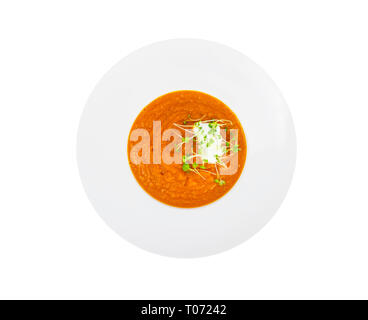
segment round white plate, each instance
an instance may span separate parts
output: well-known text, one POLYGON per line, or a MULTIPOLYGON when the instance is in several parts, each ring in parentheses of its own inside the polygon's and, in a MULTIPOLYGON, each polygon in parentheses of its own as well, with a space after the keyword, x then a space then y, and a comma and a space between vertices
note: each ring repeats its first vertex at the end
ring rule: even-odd
POLYGON ((295 132, 289 110, 278 89, 265 72, 241 53, 221 44, 202 40, 176 39, 156 43, 137 50, 120 61, 102 78, 91 95, 81 118, 78 136, 77 155, 81 179, 89 199, 103 220, 123 238, 141 248, 162 255, 177 257, 199 257, 215 254, 229 249, 249 239, 269 221, 279 207, 287 192, 295 166, 296 148, 295 132), (128 163, 127 144, 129 131, 137 115, 149 102, 168 92, 185 89, 202 91, 218 98, 233 110, 243 125, 247 141, 247 157, 245 167, 239 180, 225 196, 209 205, 192 209, 184 209, 168 206, 154 199, 140 187, 133 176, 128 163))

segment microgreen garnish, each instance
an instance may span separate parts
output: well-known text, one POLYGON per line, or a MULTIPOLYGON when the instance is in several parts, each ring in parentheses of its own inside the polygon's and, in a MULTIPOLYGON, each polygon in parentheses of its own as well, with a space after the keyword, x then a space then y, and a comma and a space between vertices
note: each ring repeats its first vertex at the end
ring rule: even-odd
POLYGON ((182 170, 185 172, 188 172, 186 171, 190 170, 190 165, 186 163, 185 162, 182 166, 182 170))
POLYGON ((214 179, 214 182, 218 184, 219 186, 223 186, 225 183, 225 181, 221 179, 214 179))
POLYGON ((181 152, 181 148, 185 143, 186 154, 182 158, 183 162, 182 169, 185 172, 193 172, 205 180, 208 174, 214 175, 217 178, 213 181, 222 187, 225 183, 220 174, 220 167, 226 167, 228 152, 238 152, 240 149, 238 144, 237 146, 237 137, 230 133, 230 140, 226 142, 226 134, 224 137, 222 129, 226 132, 229 131, 229 126, 233 126, 231 120, 219 119, 203 120, 205 115, 198 119, 193 119, 189 113, 186 119, 183 119, 182 125, 175 123, 174 125, 185 132, 185 137, 181 137, 181 143, 175 146, 175 150, 181 152), (192 140, 195 144, 195 152, 194 149, 193 144, 187 144, 192 140), (198 159, 202 163, 200 164, 194 160, 198 159), (211 164, 213 165, 207 168, 207 164, 211 164), (202 177, 201 173, 205 173, 202 177), (194 162, 191 164, 188 162, 194 162))
POLYGON ((215 120, 214 122, 211 122, 207 125, 211 128, 216 128, 218 124, 217 123, 215 120))

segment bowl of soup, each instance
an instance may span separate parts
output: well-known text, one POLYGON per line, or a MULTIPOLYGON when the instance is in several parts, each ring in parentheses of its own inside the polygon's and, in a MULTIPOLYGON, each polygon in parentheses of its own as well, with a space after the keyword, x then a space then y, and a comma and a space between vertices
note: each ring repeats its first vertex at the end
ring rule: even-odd
POLYGON ((225 251, 245 241, 257 232, 271 219, 283 200, 290 184, 295 164, 296 146, 295 134, 290 112, 279 90, 263 70, 241 53, 224 45, 203 40, 189 39, 175 39, 156 43, 137 50, 120 61, 102 78, 90 96, 81 118, 77 142, 77 154, 80 176, 86 193, 94 208, 108 225, 123 238, 141 248, 162 255, 187 258, 207 256, 225 251))

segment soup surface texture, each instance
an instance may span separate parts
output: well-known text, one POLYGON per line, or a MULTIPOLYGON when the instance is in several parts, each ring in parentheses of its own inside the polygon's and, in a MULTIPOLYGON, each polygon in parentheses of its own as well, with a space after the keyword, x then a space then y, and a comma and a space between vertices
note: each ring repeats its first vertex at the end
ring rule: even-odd
POLYGON ((217 98, 202 92, 189 90, 169 92, 159 97, 147 105, 139 114, 133 124, 128 138, 128 157, 132 173, 139 184, 148 194, 165 204, 177 207, 190 208, 206 205, 215 201, 223 196, 235 185, 241 174, 245 164, 247 148, 245 135, 241 123, 229 107, 217 98), (136 147, 142 143, 145 137, 149 146, 138 151, 136 147), (144 129, 147 134, 140 137, 138 129, 144 129), (168 160, 164 159, 165 149, 168 160), (142 155, 147 150, 146 158, 142 155), (157 129, 160 135, 158 140, 157 136, 157 129), (159 151, 154 149, 160 145, 159 151), (159 123, 160 127, 154 127, 159 123))

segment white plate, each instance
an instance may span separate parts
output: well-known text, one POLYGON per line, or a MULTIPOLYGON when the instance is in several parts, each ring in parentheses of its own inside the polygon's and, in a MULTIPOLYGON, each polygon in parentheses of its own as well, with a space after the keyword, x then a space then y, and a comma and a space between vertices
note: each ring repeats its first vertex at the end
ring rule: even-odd
POLYGON ((295 166, 296 142, 292 120, 287 106, 278 89, 265 72, 241 53, 221 44, 202 40, 177 39, 156 43, 137 50, 116 64, 102 79, 92 93, 81 118, 78 136, 77 152, 80 175, 88 197, 97 211, 109 226, 125 239, 139 247, 158 254, 176 257, 199 257, 215 254, 229 249, 249 239, 269 221, 279 207, 287 192, 295 166), (242 123, 247 139, 247 159, 242 175, 233 188, 222 198, 209 205, 192 209, 182 209, 168 206, 152 198, 137 183, 128 165, 127 144, 129 131, 136 117, 143 107, 156 98, 168 92, 185 89, 202 91, 217 97, 233 110, 242 123))

